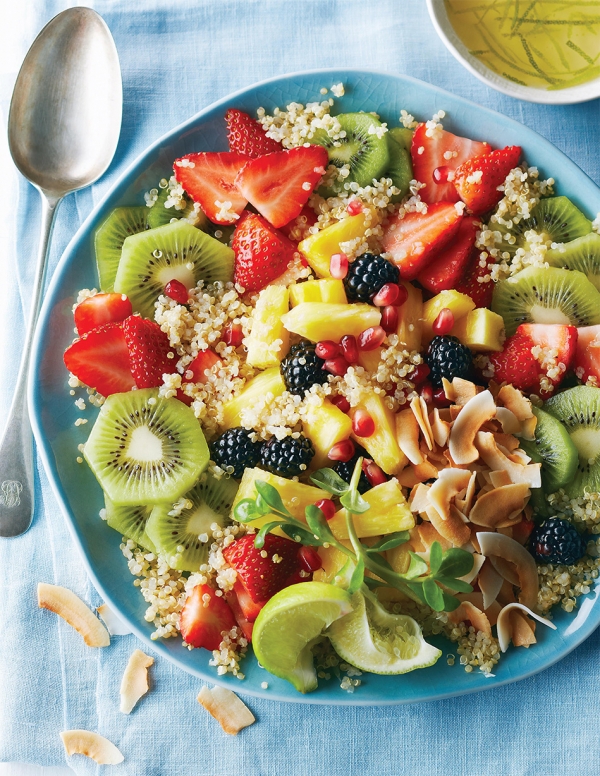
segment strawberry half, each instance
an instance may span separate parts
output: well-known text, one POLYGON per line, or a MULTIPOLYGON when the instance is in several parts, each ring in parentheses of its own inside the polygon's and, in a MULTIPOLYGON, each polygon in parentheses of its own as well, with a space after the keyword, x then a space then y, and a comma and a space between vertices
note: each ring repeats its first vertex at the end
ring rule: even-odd
POLYGON ((523 391, 528 391, 539 384, 539 365, 530 350, 535 346, 530 337, 518 331, 506 340, 502 351, 490 353, 490 361, 494 367, 494 380, 499 383, 505 382, 513 384, 517 388, 523 391))
POLYGON ((137 386, 130 367, 129 353, 121 324, 111 323, 104 326, 94 329, 75 341, 64 353, 64 362, 68 370, 72 373, 84 384, 95 389, 104 397, 117 393, 130 391, 137 386))
POLYGON ((444 130, 432 132, 432 138, 427 135, 427 125, 421 122, 415 129, 411 146, 411 156, 413 168, 413 178, 427 185, 419 191, 421 199, 428 203, 443 201, 456 202, 460 198, 452 182, 448 180, 448 174, 455 170, 467 160, 489 153, 491 149, 489 144, 458 136, 444 130), (440 182, 435 182, 434 170, 439 170, 437 177, 440 182))
POLYGON ((297 243, 309 236, 308 228, 314 225, 318 219, 317 215, 313 209, 307 204, 302 209, 299 215, 281 228, 281 232, 287 236, 291 240, 297 243))
POLYGON ((318 145, 313 145, 308 147, 303 146, 270 154, 247 162, 238 175, 235 182, 242 195, 276 228, 284 226, 298 216, 322 177, 328 164, 328 154, 326 149, 318 145))
POLYGON ((502 149, 496 150, 475 159, 471 159, 464 163, 456 170, 453 183, 461 199, 475 215, 480 215, 493 208, 503 196, 503 191, 499 191, 498 187, 502 185, 510 171, 518 165, 522 147, 516 146, 511 146, 502 149))
POLYGON ((142 318, 138 315, 133 315, 123 322, 123 332, 129 353, 130 367, 138 389, 156 387, 162 384, 162 374, 169 373, 175 372, 176 356, 170 345, 168 337, 155 322, 142 318), (170 352, 173 356, 169 357, 170 352))
POLYGON ((391 254, 393 262, 400 268, 402 277, 406 280, 414 279, 441 249, 445 247, 456 234, 460 226, 462 216, 452 203, 440 202, 429 206, 427 213, 409 212, 403 217, 393 216, 389 221, 383 240, 383 250, 391 254))
POLYGON ((285 587, 298 582, 309 580, 310 576, 302 578, 298 575, 302 568, 298 556, 301 545, 289 539, 271 534, 266 534, 264 548, 260 550, 254 546, 255 535, 250 534, 239 538, 222 551, 224 558, 237 573, 237 580, 255 604, 262 604, 285 587), (263 550, 267 552, 266 558, 260 555, 263 550))
POLYGON ((540 367, 540 375, 546 375, 555 387, 559 385, 568 370, 572 368, 576 353, 578 338, 578 330, 575 326, 556 324, 523 324, 518 327, 517 331, 529 337, 542 351, 536 358, 540 367))
POLYGON ((231 609, 224 598, 216 595, 216 591, 208 585, 196 585, 186 601, 180 615, 179 628, 185 642, 190 645, 197 648, 202 647, 210 651, 218 650, 223 639, 223 633, 231 630, 237 624, 231 609))
POLYGON ((192 199, 200 204, 203 211, 213 223, 224 225, 235 223, 247 204, 247 200, 236 186, 235 181, 237 175, 249 158, 239 153, 191 153, 174 162, 174 173, 177 180, 192 199))
POLYGON ((573 366, 576 376, 585 383, 589 381, 593 384, 600 386, 600 325, 582 327, 577 329, 577 343, 573 366))
POLYGON ((193 361, 187 366, 186 371, 190 371, 194 374, 188 382, 195 382, 206 383, 207 377, 205 372, 209 370, 216 364, 221 364, 222 362, 218 355, 211 349, 207 348, 199 352, 193 361))
POLYGON ((242 154, 250 158, 256 158, 263 155, 280 151, 282 147, 279 142, 267 136, 261 124, 242 111, 235 109, 228 109, 225 116, 230 151, 242 154))
POLYGON ((231 591, 226 594, 226 599, 231 608, 237 623, 246 638, 251 642, 254 623, 265 603, 255 603, 249 595, 241 582, 236 581, 231 591))
POLYGON ((294 257, 297 248, 289 239, 275 229, 261 216, 247 211, 237 224, 233 236, 232 245, 235 255, 234 281, 244 287, 246 291, 258 291, 283 274, 294 257))
POLYGON ((100 293, 84 300, 75 307, 74 318, 77 331, 80 336, 94 329, 107 324, 120 322, 132 314, 132 305, 126 294, 108 293, 100 293))
POLYGON ((480 250, 474 249, 469 258, 464 276, 455 284, 455 290, 470 297, 477 307, 491 307, 492 299, 495 284, 491 279, 484 283, 483 280, 489 273, 487 266, 481 267, 480 262, 480 250))
POLYGON ((425 288, 433 292, 437 293, 443 290, 453 289, 458 281, 464 274, 475 243, 477 232, 481 227, 480 221, 474 217, 464 217, 461 221, 454 237, 449 243, 425 268, 418 276, 419 283, 425 288))

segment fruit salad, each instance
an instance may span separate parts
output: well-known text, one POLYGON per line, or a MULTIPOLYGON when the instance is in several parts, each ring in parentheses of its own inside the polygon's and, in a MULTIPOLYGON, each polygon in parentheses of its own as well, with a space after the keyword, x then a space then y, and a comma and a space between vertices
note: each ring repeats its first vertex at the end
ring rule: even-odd
POLYGON ((250 648, 264 669, 306 693, 335 674, 350 693, 371 673, 394 675, 432 666, 443 654, 429 639, 445 635, 446 662, 491 675, 504 652, 534 645, 552 623, 552 606, 573 610, 598 577, 600 517, 600 227, 528 164, 519 146, 494 148, 483 138, 460 137, 443 128, 444 110, 419 123, 405 110, 394 127, 374 113, 345 113, 327 99, 251 115, 232 108, 224 114, 230 149, 215 153, 192 147, 144 197, 145 204, 116 208, 94 236, 100 289, 82 289, 73 310, 77 337, 64 354, 72 394, 82 387, 91 404, 100 408, 81 452, 105 494, 101 518, 123 537, 121 548, 155 627, 153 638, 181 638, 189 649, 209 650, 216 673, 243 677, 243 659, 250 648))

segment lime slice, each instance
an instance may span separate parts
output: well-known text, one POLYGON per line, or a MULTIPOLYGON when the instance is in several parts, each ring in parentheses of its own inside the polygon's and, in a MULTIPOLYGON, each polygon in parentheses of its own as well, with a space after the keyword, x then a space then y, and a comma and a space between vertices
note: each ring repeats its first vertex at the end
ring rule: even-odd
POLYGON ((326 633, 338 655, 347 662, 363 671, 379 674, 400 674, 433 665, 442 654, 440 650, 427 643, 423 638, 420 627, 414 619, 405 615, 394 615, 385 610, 374 596, 368 591, 354 593, 352 600, 353 611, 344 617, 333 622, 326 633))
POLYGON ((336 586, 320 582, 303 582, 288 587, 273 596, 261 610, 255 622, 252 637, 252 644, 256 658, 267 671, 290 682, 299 692, 306 693, 317 688, 317 677, 313 664, 312 647, 323 631, 335 621, 351 611, 350 595, 344 590, 336 586))

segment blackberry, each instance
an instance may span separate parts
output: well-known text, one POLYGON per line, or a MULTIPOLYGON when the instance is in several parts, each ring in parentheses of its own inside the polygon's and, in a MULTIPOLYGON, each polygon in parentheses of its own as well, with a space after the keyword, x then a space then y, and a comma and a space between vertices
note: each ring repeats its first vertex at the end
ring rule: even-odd
POLYGON ((431 371, 429 378, 434 387, 442 388, 442 378, 452 381, 454 377, 473 379, 473 368, 472 355, 470 349, 453 336, 435 336, 430 343, 425 360, 431 371))
POLYGON ((585 538, 578 533, 576 529, 569 521, 556 517, 552 517, 534 529, 529 540, 529 550, 538 563, 549 563, 569 566, 578 562, 586 552, 587 542, 585 538))
POLYGON ((281 476, 289 478, 300 475, 307 470, 315 453, 311 440, 301 434, 298 438, 288 436, 279 441, 275 436, 265 444, 261 451, 261 464, 265 469, 281 476))
MULTIPOLYGON (((344 462, 340 461, 335 464, 333 469, 345 482, 350 483, 358 457, 369 458, 367 451, 355 442, 355 453, 349 461, 344 462)), ((364 472, 361 472, 358 484, 358 490, 361 494, 371 489, 371 485, 364 472)))
POLYGON ((381 256, 370 253, 364 253, 349 265, 349 269, 344 281, 345 290, 349 301, 356 302, 370 303, 372 299, 386 283, 398 283, 400 278, 399 268, 381 256))
POLYGON ((280 369, 287 389, 290 393, 301 396, 314 385, 326 384, 328 380, 328 373, 323 369, 324 361, 316 355, 314 343, 304 340, 292 346, 288 354, 281 364, 280 369))
POLYGON ((210 446, 211 458, 217 465, 230 473, 233 478, 240 479, 246 468, 253 468, 260 461, 261 450, 264 445, 262 441, 252 442, 251 432, 239 426, 228 430, 216 439, 210 446))

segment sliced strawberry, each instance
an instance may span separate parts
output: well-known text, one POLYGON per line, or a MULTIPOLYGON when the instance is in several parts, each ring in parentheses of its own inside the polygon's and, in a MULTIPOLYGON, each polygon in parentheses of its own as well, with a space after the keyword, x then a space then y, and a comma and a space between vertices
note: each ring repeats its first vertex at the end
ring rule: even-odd
POLYGON ((94 329, 109 323, 119 323, 132 314, 132 305, 126 294, 109 293, 105 294, 101 293, 85 299, 75 307, 74 318, 77 331, 80 336, 94 329))
POLYGON ((129 354, 121 324, 111 323, 86 333, 65 350, 64 362, 68 370, 86 385, 97 390, 101 395, 106 397, 116 393, 129 391, 137 386, 130 367, 129 354))
POLYGON ((446 246, 458 231, 462 218, 461 214, 452 203, 440 202, 429 206, 427 213, 409 212, 402 219, 395 215, 389 221, 383 240, 383 250, 391 255, 392 259, 400 269, 402 278, 408 280, 415 278, 442 248, 446 246))
POLYGON ((258 291, 282 274, 294 258, 296 247, 288 238, 274 228, 261 216, 247 211, 237 224, 233 235, 232 246, 235 253, 235 264, 234 279, 236 283, 244 287, 246 291, 258 291))
POLYGON ((298 556, 301 545, 289 539, 271 534, 266 535, 263 550, 257 549, 254 545, 255 536, 250 534, 242 537, 231 544, 223 551, 224 558, 236 572, 238 581, 255 604, 263 604, 278 591, 291 584, 301 581, 306 581, 311 576, 301 577, 299 573, 302 568, 298 556), (262 554, 262 550, 266 551, 266 558, 262 554))
POLYGON ((435 258, 422 270, 417 279, 423 287, 433 292, 437 293, 443 290, 453 289, 458 281, 464 274, 475 243, 477 232, 481 227, 480 221, 474 217, 464 217, 461 221, 454 237, 441 252, 436 254, 435 258))
POLYGON ((247 114, 237 109, 228 109, 225 115, 225 119, 227 126, 227 133, 230 151, 243 154, 250 158, 256 158, 263 155, 280 151, 282 147, 279 142, 267 136, 265 131, 259 122, 247 114))
POLYGON ((539 385, 539 365, 531 351, 534 346, 533 339, 518 331, 506 340, 502 351, 490 353, 490 360, 494 368, 494 380, 499 383, 505 382, 513 384, 517 388, 523 391, 528 391, 539 385))
POLYGON ((495 283, 489 277, 489 270, 486 264, 483 268, 480 264, 480 250, 474 248, 467 263, 466 270, 464 276, 456 283, 455 288, 458 292, 468 295, 473 301, 477 307, 491 307, 492 299, 495 283), (488 280, 484 281, 487 275, 488 280))
POLYGON ((205 383, 207 378, 206 371, 210 370, 215 364, 222 364, 221 360, 213 350, 209 348, 200 351, 193 361, 188 365, 186 371, 190 371, 193 373, 193 377, 186 382, 205 383))
POLYGON ((270 154, 247 162, 236 178, 236 185, 243 196, 276 228, 284 226, 299 215, 303 207, 322 177, 328 164, 328 153, 324 147, 317 145, 303 146, 270 154))
POLYGON ((128 350, 131 370, 138 388, 159 387, 163 382, 162 377, 165 373, 169 374, 174 372, 176 360, 175 354, 170 345, 168 336, 161 330, 159 325, 153 321, 142 318, 138 315, 132 315, 123 324, 123 331, 128 350), (173 354, 170 358, 168 354, 173 354))
POLYGON ((454 135, 444 130, 431 132, 433 137, 428 136, 426 123, 418 124, 414 132, 411 148, 411 154, 414 178, 427 185, 419 191, 422 200, 428 203, 443 201, 456 202, 460 198, 448 174, 470 159, 489 153, 491 149, 489 144, 454 135), (436 182, 434 175, 435 170, 441 171, 436 176, 440 182, 436 182))
POLYGON ((467 161, 456 169, 453 183, 461 199, 475 215, 480 215, 493 208, 503 196, 503 191, 499 191, 498 187, 502 185, 510 171, 518 165, 522 147, 516 146, 509 146, 467 161))
POLYGON ((546 375, 555 386, 559 385, 566 373, 573 365, 577 347, 578 331, 575 326, 555 324, 523 324, 518 327, 517 331, 530 338, 537 347, 541 348, 541 353, 535 357, 540 367, 540 375, 546 375))
MULTIPOLYGON (((251 642, 252 638, 253 628, 256 617, 251 621, 245 614, 244 609, 240 603, 240 596, 235 589, 225 594, 226 600, 230 607, 234 615, 236 622, 246 639, 251 642)), ((244 591, 242 586, 236 583, 243 592, 242 594, 246 599, 252 603, 252 606, 258 609, 256 616, 258 616, 258 611, 263 607, 253 603, 247 593, 244 591)))
POLYGON ((237 187, 235 181, 237 175, 249 158, 239 153, 191 153, 174 162, 174 173, 177 180, 192 199, 200 204, 203 211, 212 222, 223 225, 235 223, 247 204, 247 200, 237 187))
POLYGON ((585 383, 589 381, 593 384, 600 386, 600 325, 584 327, 576 329, 578 334, 576 351, 573 366, 576 376, 585 383))
POLYGON ((308 228, 314 225, 318 219, 317 215, 313 209, 307 204, 302 209, 299 215, 281 228, 281 232, 287 236, 291 240, 297 243, 308 236, 308 228))
POLYGON ((213 588, 206 584, 195 586, 186 601, 180 615, 179 628, 185 642, 190 645, 197 648, 202 647, 210 651, 218 650, 223 639, 223 633, 231 630, 237 624, 231 608, 222 596, 218 596, 213 588))

